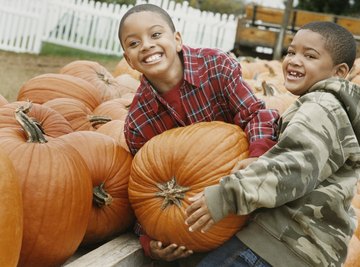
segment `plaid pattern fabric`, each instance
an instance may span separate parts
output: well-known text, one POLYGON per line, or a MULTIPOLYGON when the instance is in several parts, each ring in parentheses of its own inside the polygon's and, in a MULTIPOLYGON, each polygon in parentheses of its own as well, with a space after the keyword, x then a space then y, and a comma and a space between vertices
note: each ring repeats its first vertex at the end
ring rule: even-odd
POLYGON ((187 119, 185 123, 174 108, 167 103, 145 77, 142 77, 141 82, 127 116, 124 130, 127 143, 132 154, 136 153, 149 139, 169 129, 204 121, 222 121, 239 125, 247 134, 250 142, 250 156, 259 156, 270 148, 275 142, 279 115, 276 110, 267 110, 263 101, 256 98, 250 88, 243 80, 241 74, 241 66, 236 60, 225 53, 216 49, 202 48, 191 48, 184 45, 181 54, 184 66, 184 81, 180 87, 180 97, 187 119), (261 151, 253 152, 258 144, 261 151))

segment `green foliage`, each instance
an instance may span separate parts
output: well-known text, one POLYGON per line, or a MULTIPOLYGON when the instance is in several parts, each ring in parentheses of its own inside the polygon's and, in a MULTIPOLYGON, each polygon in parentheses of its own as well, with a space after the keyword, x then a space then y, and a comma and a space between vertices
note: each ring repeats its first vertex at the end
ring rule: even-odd
POLYGON ((196 3, 197 4, 198 8, 203 11, 208 11, 216 13, 227 14, 239 14, 243 11, 244 5, 243 1, 237 0, 192 0, 191 2, 190 0, 190 5, 196 7, 196 3), (193 2, 197 2, 195 3, 191 3, 193 2))
POLYGON ((80 60, 90 60, 107 62, 115 60, 119 60, 119 58, 113 55, 104 55, 96 53, 93 53, 82 50, 67 47, 53 44, 49 43, 43 43, 43 44, 40 55, 43 56, 65 57, 72 57, 76 58, 80 60))
MULTIPOLYGON (((216 13, 227 14, 241 14, 244 8, 244 0, 188 0, 190 6, 196 8, 197 8, 203 11, 208 11, 216 13)), ((114 3, 121 4, 132 5, 136 4, 136 0, 96 0, 94 1, 109 3, 114 3)), ((182 3, 187 0, 175 0, 176 3, 182 3)))
POLYGON ((339 15, 360 14, 360 0, 315 0, 317 1, 311 0, 299 0, 298 4, 295 8, 300 9, 311 11, 339 15))
POLYGON ((137 0, 96 0, 94 1, 100 2, 111 3, 123 5, 135 5, 136 1, 137 0))

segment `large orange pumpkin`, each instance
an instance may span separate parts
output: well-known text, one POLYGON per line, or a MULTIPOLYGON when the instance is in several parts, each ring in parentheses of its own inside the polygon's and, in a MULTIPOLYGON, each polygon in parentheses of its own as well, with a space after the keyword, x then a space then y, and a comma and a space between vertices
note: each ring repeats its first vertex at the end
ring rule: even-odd
POLYGON ((195 251, 206 251, 216 248, 231 237, 243 226, 248 217, 231 215, 216 224, 207 233, 190 232, 184 222, 186 218, 185 210, 190 204, 189 198, 202 191, 207 186, 217 184, 222 176, 228 175, 238 160, 246 158, 248 154, 248 142, 245 134, 238 126, 218 121, 197 123, 186 127, 174 128, 152 138, 138 151, 133 160, 129 185, 129 198, 138 220, 148 235, 153 239, 162 241, 166 245, 173 243, 184 246, 195 251))
POLYGON ((84 79, 69 75, 53 73, 49 73, 36 76, 24 83, 19 90, 17 98, 18 101, 25 101, 29 100, 35 103, 43 104, 43 103, 55 98, 60 98, 62 97, 76 99, 81 101, 91 110, 98 106, 102 101, 100 88, 99 89, 84 79))
POLYGON ((132 159, 131 154, 123 149, 114 139, 106 135, 100 133, 89 131, 80 131, 64 136, 63 139, 68 141, 83 157, 90 171, 92 180, 93 190, 93 203, 91 213, 82 245, 86 245, 103 242, 116 235, 125 232, 134 221, 134 214, 130 206, 128 195, 128 184, 132 159))
POLYGON ((69 144, 60 138, 53 138, 44 136, 39 128, 25 113, 22 106, 15 113, 16 118, 22 126, 23 130, 7 129, 0 129, 0 146, 12 161, 20 180, 24 210, 24 221, 22 247, 18 266, 59 266, 72 256, 80 244, 85 233, 90 212, 92 191, 89 169, 80 154, 69 144))
POLYGON ((16 267, 19 259, 20 253, 23 229, 23 207, 19 179, 12 163, 2 150, 0 152, 0 225, 1 232, 0 239, 0 266, 12 267, 16 267))
POLYGON ((19 106, 27 106, 28 110, 28 115, 32 120, 37 122, 41 127, 44 133, 48 136, 53 137, 57 137, 69 133, 74 132, 69 122, 60 114, 56 111, 48 107, 39 104, 22 101, 16 101, 11 103, 4 105, 0 107, 0 128, 12 128, 19 129, 21 128, 19 124, 16 120, 14 115, 16 110, 19 106))
POLYGON ((70 75, 81 78, 87 81, 96 87, 101 91, 102 101, 106 101, 118 97, 120 97, 123 93, 128 91, 128 88, 120 83, 113 76, 107 69, 96 61, 82 60, 77 60, 72 62, 71 62, 60 69, 60 73, 70 75))

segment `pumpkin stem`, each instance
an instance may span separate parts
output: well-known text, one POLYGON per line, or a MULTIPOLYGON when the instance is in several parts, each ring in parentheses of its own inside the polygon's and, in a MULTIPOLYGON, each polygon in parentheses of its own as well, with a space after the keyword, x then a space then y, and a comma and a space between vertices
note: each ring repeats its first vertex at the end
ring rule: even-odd
POLYGON ((159 183, 155 185, 161 190, 154 195, 159 196, 164 198, 164 200, 161 209, 164 210, 168 205, 173 204, 174 204, 179 207, 181 206, 181 202, 180 199, 184 199, 185 195, 184 193, 188 191, 191 187, 183 187, 177 184, 176 179, 175 177, 172 177, 170 181, 161 184, 159 183))
POLYGON ((263 80, 261 84, 262 85, 263 93, 264 96, 272 96, 277 95, 275 94, 279 92, 278 91, 275 86, 272 85, 268 83, 264 80, 263 80))
POLYGON ((92 127, 95 128, 96 126, 104 124, 112 120, 111 117, 107 116, 93 115, 89 115, 88 118, 91 123, 92 127))
POLYGON ((110 83, 108 76, 107 78, 105 74, 101 73, 97 73, 98 78, 102 80, 105 84, 109 85, 110 83))
POLYGON ((265 63, 265 67, 267 68, 269 72, 269 76, 272 77, 276 76, 276 75, 275 71, 273 67, 267 63, 265 63))
POLYGON ((32 106, 32 102, 27 102, 26 105, 21 106, 16 109, 15 112, 15 117, 16 119, 19 123, 26 134, 27 138, 27 142, 32 143, 46 143, 47 141, 44 136, 44 132, 39 122, 35 121, 28 116, 27 114, 30 110, 32 106))
POLYGON ((93 188, 93 200, 95 204, 99 207, 107 206, 111 204, 113 199, 111 195, 106 192, 104 188, 104 182, 100 184, 100 185, 93 188))

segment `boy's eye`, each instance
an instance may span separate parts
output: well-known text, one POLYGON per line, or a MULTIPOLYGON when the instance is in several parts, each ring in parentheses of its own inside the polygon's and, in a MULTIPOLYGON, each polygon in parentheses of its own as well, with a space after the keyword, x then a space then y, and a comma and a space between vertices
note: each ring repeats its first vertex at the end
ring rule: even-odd
POLYGON ((305 54, 305 57, 311 59, 315 59, 316 57, 314 55, 310 54, 305 54))
POLYGON ((128 44, 129 47, 134 47, 140 42, 136 41, 130 41, 128 44))
POLYGON ((161 34, 160 32, 156 32, 152 34, 152 37, 154 38, 158 38, 162 35, 161 34))
POLYGON ((295 53, 293 51, 289 50, 287 51, 287 55, 294 55, 295 53))

